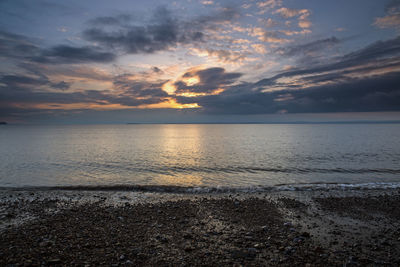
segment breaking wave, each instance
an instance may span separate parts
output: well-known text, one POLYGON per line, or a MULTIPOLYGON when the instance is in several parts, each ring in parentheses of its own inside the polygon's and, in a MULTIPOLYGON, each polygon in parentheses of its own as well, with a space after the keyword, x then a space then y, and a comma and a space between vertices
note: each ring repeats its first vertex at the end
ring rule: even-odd
POLYGON ((356 184, 352 183, 314 183, 292 184, 282 184, 271 186, 259 186, 239 187, 217 186, 213 187, 193 186, 188 187, 182 186, 160 185, 100 185, 56 186, 44 186, 22 187, 0 187, 0 190, 23 190, 42 191, 49 190, 82 191, 124 191, 158 193, 196 194, 221 193, 247 193, 268 192, 291 191, 315 191, 344 190, 371 190, 400 189, 400 182, 373 182, 369 183, 360 183, 356 184))

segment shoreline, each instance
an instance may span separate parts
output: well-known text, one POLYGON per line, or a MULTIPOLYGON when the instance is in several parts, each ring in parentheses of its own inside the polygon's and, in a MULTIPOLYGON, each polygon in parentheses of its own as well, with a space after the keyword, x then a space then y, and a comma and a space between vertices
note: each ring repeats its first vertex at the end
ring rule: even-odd
MULTIPOLYGON (((140 184, 108 184, 92 185, 88 184, 76 185, 46 185, 34 186, 30 185, 20 186, 0 186, 0 191, 58 191, 62 192, 69 191, 97 191, 101 192, 105 191, 116 192, 135 192, 158 193, 185 194, 207 194, 238 193, 265 193, 291 191, 329 191, 336 190, 340 191, 369 190, 387 190, 400 189, 400 181, 386 181, 384 182, 365 182, 361 183, 329 182, 316 182, 294 183, 285 184, 265 185, 235 186, 200 186, 196 185, 188 186, 174 185, 140 184)), ((400 172, 400 170, 395 170, 392 172, 400 172)))
POLYGON ((0 265, 93 265, 142 265, 183 265, 198 266, 202 265, 255 266, 266 265, 335 266, 400 265, 400 189, 286 191, 245 193, 239 192, 191 194, 123 191, 9 190, 1 189, 0 194, 0 230, 1 236, 0 265))

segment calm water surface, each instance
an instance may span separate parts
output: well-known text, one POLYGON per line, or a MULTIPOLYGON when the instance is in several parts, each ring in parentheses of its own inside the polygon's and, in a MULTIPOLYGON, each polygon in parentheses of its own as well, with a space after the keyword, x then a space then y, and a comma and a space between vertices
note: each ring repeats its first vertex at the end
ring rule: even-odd
POLYGON ((313 124, 285 125, 244 125, 193 125, 127 125, 63 126, 15 126, 9 125, 0 127, 0 186, 6 187, 39 186, 96 185, 165 185, 214 187, 219 186, 231 187, 266 186, 281 184, 315 183, 345 183, 400 182, 400 124, 337 124, 333 125, 313 124))

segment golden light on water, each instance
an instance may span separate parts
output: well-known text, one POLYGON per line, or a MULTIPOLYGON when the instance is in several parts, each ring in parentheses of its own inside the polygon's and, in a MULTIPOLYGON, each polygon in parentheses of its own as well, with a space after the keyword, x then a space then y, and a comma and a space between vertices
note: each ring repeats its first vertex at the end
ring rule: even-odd
MULTIPOLYGON (((196 125, 186 125, 178 128, 173 125, 162 125, 160 128, 160 136, 162 136, 162 140, 160 141, 159 159, 162 162, 167 166, 198 166, 198 159, 201 158, 203 147, 203 127, 196 125), (185 156, 190 154, 190 157, 185 156)), ((201 186, 203 183, 201 175, 197 175, 196 172, 189 172, 182 172, 178 175, 167 175, 161 174, 156 176, 157 184, 168 185, 191 186, 201 186)))

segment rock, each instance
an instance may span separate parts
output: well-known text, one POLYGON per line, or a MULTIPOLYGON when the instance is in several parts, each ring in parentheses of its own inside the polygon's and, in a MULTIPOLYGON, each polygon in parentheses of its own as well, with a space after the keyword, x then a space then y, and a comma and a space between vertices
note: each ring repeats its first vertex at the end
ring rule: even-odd
POLYGON ((310 238, 311 234, 310 236, 310 233, 306 232, 303 232, 301 235, 301 237, 308 238, 310 238))
POLYGON ((247 254, 247 253, 241 250, 233 250, 231 253, 232 258, 237 259, 241 258, 245 258, 247 254))
POLYGON ((47 247, 52 245, 52 242, 50 241, 43 241, 39 243, 39 246, 42 247, 47 247))
POLYGON ((47 261, 47 263, 52 264, 57 264, 61 263, 61 259, 57 258, 53 258, 55 259, 51 259, 47 261))
POLYGON ((186 244, 184 247, 184 251, 189 252, 193 251, 194 249, 190 244, 186 244))
POLYGON ((189 233, 185 233, 183 236, 183 238, 188 239, 192 239, 192 235, 189 233))
POLYGON ((258 250, 255 248, 249 248, 247 249, 248 255, 247 256, 255 257, 256 253, 257 255, 258 250))
POLYGON ((301 237, 295 237, 293 240, 293 242, 298 243, 300 243, 304 241, 304 237, 300 236, 301 237))
POLYGON ((254 245, 254 248, 260 248, 264 247, 263 244, 257 243, 254 245))
POLYGON ((291 255, 296 249, 290 246, 289 246, 285 248, 284 253, 287 255, 291 255))

